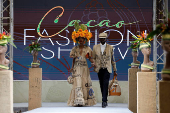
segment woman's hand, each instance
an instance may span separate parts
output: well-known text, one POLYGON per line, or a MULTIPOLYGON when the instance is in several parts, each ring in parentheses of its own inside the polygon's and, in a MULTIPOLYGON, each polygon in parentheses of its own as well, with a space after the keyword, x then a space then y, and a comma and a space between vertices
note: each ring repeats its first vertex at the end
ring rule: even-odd
POLYGON ((72 69, 71 67, 70 72, 73 72, 73 68, 72 69))
POLYGON ((87 53, 86 56, 87 60, 89 57, 89 53, 87 53))
POLYGON ((91 64, 95 69, 96 66, 94 62, 92 62, 91 64))

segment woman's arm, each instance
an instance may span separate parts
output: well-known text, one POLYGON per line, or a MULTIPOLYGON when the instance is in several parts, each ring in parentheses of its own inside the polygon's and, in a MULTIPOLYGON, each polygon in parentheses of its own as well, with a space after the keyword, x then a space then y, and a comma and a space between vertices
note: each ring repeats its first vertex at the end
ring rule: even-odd
POLYGON ((92 63, 94 63, 93 59, 90 57, 89 56, 89 61, 92 63))
MULTIPOLYGON (((94 68, 95 66, 95 64, 93 59, 90 55, 89 57, 89 60, 91 63, 94 68)), ((92 56, 92 53, 91 54, 92 56)))
POLYGON ((70 58, 73 58, 71 70, 70 68, 70 72, 74 71, 73 70, 76 57, 75 50, 76 52, 76 47, 77 46, 73 47, 70 53, 70 58))
POLYGON ((74 71, 73 70, 74 65, 75 61, 76 58, 73 58, 72 64, 72 68, 71 66, 70 72, 74 71))

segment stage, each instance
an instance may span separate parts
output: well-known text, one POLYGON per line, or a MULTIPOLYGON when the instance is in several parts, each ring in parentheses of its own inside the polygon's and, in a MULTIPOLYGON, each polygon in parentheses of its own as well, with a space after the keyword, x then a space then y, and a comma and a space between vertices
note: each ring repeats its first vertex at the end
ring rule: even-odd
MULTIPOLYGON (((118 113, 133 113, 128 109, 128 105, 127 104, 119 103, 108 103, 108 106, 106 108, 102 108, 101 105, 101 103, 97 103, 97 105, 88 107, 71 107, 67 106, 67 103, 42 103, 42 107, 40 108, 35 109, 30 111, 24 112, 22 113, 61 113, 59 112, 64 113, 64 112, 67 113, 107 113, 111 112, 118 113)), ((16 103, 15 102, 14 107, 26 107, 29 105, 26 103, 16 103)))

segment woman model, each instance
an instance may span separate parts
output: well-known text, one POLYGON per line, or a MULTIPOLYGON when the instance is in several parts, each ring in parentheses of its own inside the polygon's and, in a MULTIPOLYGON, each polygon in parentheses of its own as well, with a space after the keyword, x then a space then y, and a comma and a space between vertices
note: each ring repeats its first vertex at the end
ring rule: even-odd
POLYGON ((82 24, 79 27, 79 25, 76 21, 75 23, 75 30, 72 34, 72 38, 75 43, 78 43, 78 45, 72 48, 72 49, 70 53, 70 57, 73 58, 72 68, 71 69, 73 82, 72 84, 72 88, 69 99, 68 100, 68 105, 71 106, 91 106, 96 104, 96 101, 93 89, 92 88, 92 84, 90 76, 89 68, 88 67, 87 60, 85 59, 89 59, 93 66, 94 64, 92 58, 92 52, 91 48, 87 46, 87 42, 89 41, 92 36, 92 33, 88 32, 87 28, 86 26, 82 24))

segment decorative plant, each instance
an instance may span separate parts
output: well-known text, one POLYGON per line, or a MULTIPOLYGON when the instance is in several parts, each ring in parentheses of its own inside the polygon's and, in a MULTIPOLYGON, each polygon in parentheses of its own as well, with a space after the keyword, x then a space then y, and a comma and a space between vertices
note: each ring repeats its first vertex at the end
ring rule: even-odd
POLYGON ((31 44, 28 44, 30 45, 23 50, 28 49, 29 49, 29 53, 30 53, 34 50, 37 51, 41 51, 41 47, 40 43, 39 43, 36 41, 32 41, 31 44))
POLYGON ((151 32, 150 33, 148 36, 149 37, 154 37, 152 36, 157 35, 161 33, 162 34, 170 34, 170 15, 168 15, 168 21, 165 21, 165 23, 161 23, 156 26, 156 29, 151 32))
POLYGON ((138 42, 135 43, 131 42, 130 41, 131 44, 129 48, 127 49, 132 49, 132 51, 136 51, 137 53, 138 45, 137 47, 138 42))
POLYGON ((149 42, 153 40, 153 37, 148 37, 148 33, 147 35, 146 31, 144 32, 145 31, 141 32, 141 34, 136 36, 138 37, 137 39, 135 36, 131 36, 137 40, 130 42, 132 43, 130 47, 128 48, 138 48, 138 46, 140 50, 142 46, 140 48, 139 46, 143 43, 149 44, 148 45, 150 48, 151 46, 149 42))
POLYGON ((85 43, 89 41, 91 39, 92 35, 92 33, 87 30, 87 26, 83 24, 78 25, 80 24, 76 21, 74 24, 75 29, 76 30, 72 32, 72 36, 73 42, 78 43, 77 37, 78 38, 79 37, 83 37, 87 39, 85 43))
POLYGON ((15 44, 12 42, 11 41, 11 37, 10 33, 7 33, 7 35, 4 31, 3 33, 0 33, 0 45, 3 46, 4 46, 9 43, 15 47, 16 48, 17 48, 15 44))
POLYGON ((161 72, 162 74, 161 73, 162 80, 166 80, 170 81, 170 59, 169 61, 170 55, 170 13, 168 16, 168 21, 164 20, 165 23, 161 23, 157 25, 155 30, 151 32, 150 33, 148 36, 149 37, 154 37, 152 36, 161 34, 162 35, 162 39, 161 44, 163 50, 166 51, 166 59, 164 63, 164 67, 161 72))

